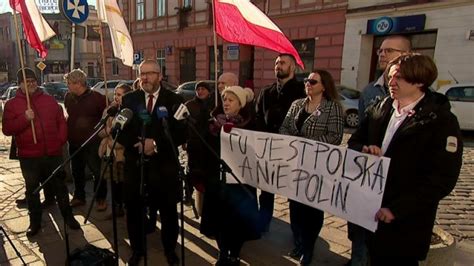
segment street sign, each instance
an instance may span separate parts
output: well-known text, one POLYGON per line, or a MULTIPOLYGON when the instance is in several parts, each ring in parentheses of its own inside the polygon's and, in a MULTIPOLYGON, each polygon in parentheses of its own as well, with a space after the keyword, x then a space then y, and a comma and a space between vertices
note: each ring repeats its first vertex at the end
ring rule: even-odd
POLYGON ((46 64, 41 61, 35 66, 39 69, 41 70, 39 71, 43 71, 46 67, 46 64))
POLYGON ((75 24, 78 24, 82 23, 87 20, 89 13, 89 9, 88 5, 87 0, 63 0, 62 5, 62 11, 65 17, 70 21, 75 24))
POLYGON ((139 53, 134 53, 133 59, 134 58, 133 64, 138 64, 136 65, 140 64, 143 60, 142 52, 137 52, 139 53))

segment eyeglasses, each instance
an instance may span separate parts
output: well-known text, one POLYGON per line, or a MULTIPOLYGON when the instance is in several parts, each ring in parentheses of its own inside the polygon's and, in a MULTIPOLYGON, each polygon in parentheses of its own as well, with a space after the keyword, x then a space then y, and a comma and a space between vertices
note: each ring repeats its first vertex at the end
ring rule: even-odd
POLYGON ((382 54, 383 51, 386 54, 391 54, 395 52, 400 52, 400 53, 404 52, 403 50, 392 48, 381 48, 377 50, 376 53, 378 55, 382 54))
POLYGON ((312 79, 305 78, 304 81, 305 84, 308 83, 311 85, 313 85, 313 86, 319 83, 320 83, 320 81, 312 79))
POLYGON ((150 71, 152 72, 142 72, 141 71, 140 76, 149 76, 153 74, 160 74, 160 72, 150 71))

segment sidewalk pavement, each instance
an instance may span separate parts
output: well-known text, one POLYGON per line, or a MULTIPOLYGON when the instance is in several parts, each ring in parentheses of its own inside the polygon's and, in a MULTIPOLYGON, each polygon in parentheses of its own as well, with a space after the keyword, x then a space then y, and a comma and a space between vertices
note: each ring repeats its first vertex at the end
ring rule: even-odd
MULTIPOLYGON (((8 160, 7 151, 0 149, 0 223, 25 261, 30 265, 64 265, 66 259, 65 236, 62 218, 56 205, 43 211, 42 232, 28 240, 25 233, 29 225, 27 210, 16 206, 15 200, 24 197, 24 184, 18 162, 8 160)), ((467 216, 474 210, 472 188, 473 173, 472 157, 474 153, 471 149, 466 155, 469 161, 463 168, 463 174, 460 178, 461 188, 456 187, 455 193, 465 193, 460 195, 453 195, 454 199, 446 198, 445 212, 453 214, 451 210, 459 210, 455 219, 447 218, 440 225, 454 235, 458 241, 452 260, 455 265, 474 265, 474 236, 470 234, 474 229, 464 224, 473 220, 467 216)), ((292 247, 292 238, 289 222, 288 202, 286 198, 276 197, 274 217, 270 230, 262 239, 246 243, 241 253, 243 265, 296 265, 296 261, 285 255, 292 247)), ((347 238, 346 221, 326 213, 323 229, 316 245, 313 265, 344 265, 350 257, 350 242, 347 238)), ((113 242, 112 221, 104 219, 108 213, 93 211, 89 222, 85 226, 83 222, 89 205, 74 209, 75 216, 81 223, 81 230, 74 231, 68 230, 71 251, 88 243, 100 247, 110 249, 113 242)), ((199 233, 199 220, 195 219, 191 207, 185 207, 185 265, 209 265, 215 263, 218 252, 215 241, 208 239, 199 233)), ((167 265, 160 239, 160 229, 148 236, 148 265, 167 265)), ((125 218, 118 218, 118 234, 120 265, 124 265, 131 253, 126 231, 125 218)), ((0 250, 0 265, 18 265, 22 263, 3 234, 2 234, 0 250)), ((92 186, 89 181, 87 188, 88 204, 92 194, 92 186)), ((0 146, 8 146, 8 139, 0 135, 0 146)), ((179 244, 176 252, 181 257, 181 248, 179 244)), ((72 184, 68 184, 71 191, 72 184)), ((157 226, 161 226, 158 221, 157 226)))

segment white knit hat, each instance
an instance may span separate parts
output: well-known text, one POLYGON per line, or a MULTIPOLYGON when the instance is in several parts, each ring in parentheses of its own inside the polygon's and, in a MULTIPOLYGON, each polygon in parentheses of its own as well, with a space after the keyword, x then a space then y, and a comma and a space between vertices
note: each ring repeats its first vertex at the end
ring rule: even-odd
POLYGON ((249 88, 243 88, 239 86, 229 86, 231 87, 227 87, 223 90, 222 94, 223 96, 226 92, 230 92, 236 95, 240 102, 242 108, 245 107, 246 103, 250 102, 253 100, 254 96, 254 92, 249 88))

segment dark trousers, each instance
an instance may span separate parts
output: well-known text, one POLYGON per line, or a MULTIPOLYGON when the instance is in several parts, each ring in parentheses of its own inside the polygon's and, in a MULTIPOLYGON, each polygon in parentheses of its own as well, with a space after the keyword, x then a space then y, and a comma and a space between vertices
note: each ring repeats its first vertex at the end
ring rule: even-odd
MULTIPOLYGON (((86 164, 91 171, 93 175, 94 181, 94 190, 100 185, 97 195, 97 200, 105 200, 107 193, 107 186, 104 178, 100 184, 99 183, 101 164, 101 160, 98 154, 98 150, 100 142, 97 140, 92 140, 88 145, 84 146, 84 148, 76 154, 74 158, 71 160, 72 172, 74 180, 75 189, 74 193, 74 197, 85 201, 85 170, 86 164)), ((78 150, 80 146, 70 144, 69 149, 70 155, 71 155, 78 150)))
POLYGON ((324 212, 320 210, 292 200, 289 200, 290 218, 290 222, 296 248, 301 248, 305 256, 312 257, 313 252, 315 243, 318 237, 323 224, 324 218, 324 212))
POLYGON ((347 225, 349 238, 352 242, 351 255, 351 266, 365 266, 369 265, 369 260, 370 262, 369 255, 368 246, 367 242, 369 237, 372 233, 366 229, 362 227, 352 223, 348 222, 347 225))
POLYGON ((418 266, 419 264, 418 260, 414 257, 408 257, 388 256, 378 256, 372 253, 371 252, 370 259, 370 265, 373 266, 397 266, 401 265, 406 266, 418 266))
POLYGON ((124 200, 127 211, 127 226, 131 247, 134 252, 143 253, 145 250, 143 239, 145 234, 144 228, 145 218, 145 208, 147 203, 151 204, 150 209, 158 209, 161 220, 161 239, 164 249, 166 255, 175 251, 179 230, 177 208, 177 182, 165 183, 156 180, 177 180, 177 177, 172 175, 167 170, 164 163, 158 167, 155 162, 151 163, 154 167, 145 166, 145 177, 146 191, 148 195, 146 202, 140 194, 140 169, 136 164, 136 160, 129 159, 126 163, 124 171, 125 175, 124 184, 124 200), (147 185, 147 180, 152 181, 147 185))
MULTIPOLYGON (((51 157, 45 156, 46 157, 30 158, 20 158, 20 165, 26 186, 26 196, 30 219, 30 224, 34 223, 39 224, 41 223, 41 219, 42 211, 39 194, 34 194, 33 191, 39 186, 41 181, 48 177, 54 170, 58 166, 62 163, 62 157, 58 156, 51 157)), ((48 184, 55 196, 63 217, 69 217, 72 213, 69 203, 68 191, 64 181, 64 171, 60 171, 52 178, 51 178, 48 184)))
MULTIPOLYGON (((176 202, 158 202, 156 206, 159 212, 161 220, 161 239, 166 255, 175 251, 179 231, 178 218, 176 202)), ((137 199, 137 200, 126 201, 125 205, 127 210, 127 227, 132 250, 135 252, 142 253, 144 252, 143 239, 144 233, 143 220, 145 216, 145 206, 142 200, 137 199)))
POLYGON ((274 202, 274 194, 267 192, 262 190, 260 195, 259 198, 259 213, 260 227, 262 232, 266 232, 269 231, 269 228, 271 220, 273 216, 274 202))

